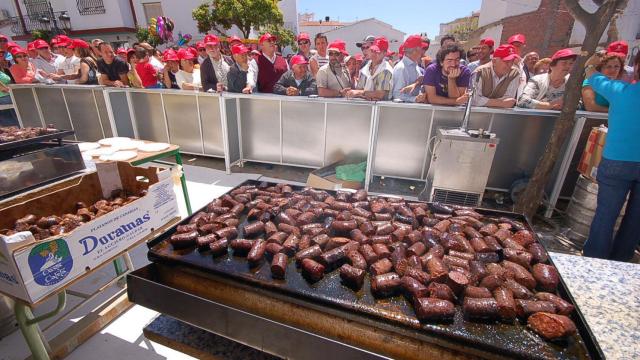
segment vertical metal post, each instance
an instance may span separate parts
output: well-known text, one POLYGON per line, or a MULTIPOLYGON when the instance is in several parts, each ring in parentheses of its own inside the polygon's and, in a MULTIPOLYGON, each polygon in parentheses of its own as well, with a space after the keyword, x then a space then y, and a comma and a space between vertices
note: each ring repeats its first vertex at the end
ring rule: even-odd
POLYGON ((328 102, 324 102, 324 117, 323 122, 324 120, 323 131, 323 152, 322 167, 326 166, 326 151, 327 131, 327 124, 328 102))
POLYGON ((545 212, 545 217, 550 218, 552 215, 561 191, 569 169, 578 143, 586 121, 585 116, 580 116, 576 121, 569 139, 567 147, 562 157, 562 161, 556 178, 554 182, 553 188, 550 196, 549 203, 545 212))
POLYGON ((24 128, 24 125, 22 121, 22 118, 18 109, 16 99, 13 93, 14 93, 15 88, 12 88, 10 92, 9 92, 12 102, 14 111, 15 111, 17 117, 18 123, 20 128, 24 128))
POLYGON ((180 152, 177 149, 175 152, 175 158, 176 162, 180 167, 182 174, 180 179, 183 192, 185 199, 188 215, 192 215, 192 211, 189 197, 187 187, 186 180, 184 172, 182 160, 180 152))
POLYGON ((224 94, 220 94, 217 98, 219 102, 221 131, 223 139, 223 147, 225 163, 225 168, 226 174, 231 174, 230 153, 230 149, 227 119, 226 114, 226 100, 224 94))
POLYGON ((39 101, 38 96, 36 92, 36 88, 34 87, 32 87, 32 92, 35 102, 36 107, 42 126, 42 127, 46 127, 41 107, 39 101))
MULTIPOLYGON (((139 139, 137 123, 135 115, 135 111, 134 111, 132 102, 131 98, 131 94, 130 91, 125 91, 125 94, 130 115, 130 117, 132 124, 132 128, 134 133, 134 137, 135 139, 139 139)), ((163 110, 164 112, 164 107, 163 110)))
POLYGON ((239 164, 241 167, 244 161, 243 147, 242 128, 242 118, 240 108, 241 110, 240 103, 240 99, 241 98, 237 97, 235 98, 236 108, 237 120, 238 132, 239 154, 240 159, 239 160, 239 164))
POLYGON ((199 129, 200 133, 201 147, 201 151, 204 156, 205 152, 204 139, 202 122, 200 110, 199 97, 197 93, 195 95, 196 101, 196 105, 198 120, 199 129))
POLYGON ((77 134, 75 134, 75 129, 71 116, 68 104, 67 103, 66 96, 64 90, 64 88, 60 88, 61 92, 66 111, 68 115, 70 126, 72 131, 73 129, 74 133, 74 138, 77 142, 78 140, 77 134))
POLYGON ((166 134, 167 139, 167 143, 171 143, 171 140, 169 130, 168 121, 166 111, 163 94, 161 93, 160 92, 161 105, 163 116, 166 134))
POLYGON ((97 105, 97 100, 94 89, 91 90, 91 91, 93 99, 94 99, 94 105, 96 109, 96 113, 98 118, 98 120, 102 135, 103 138, 107 137, 106 136, 102 122, 102 121, 98 104, 97 105))
POLYGON ((279 120, 280 140, 280 164, 283 164, 283 128, 282 109, 282 100, 278 100, 279 106, 279 120))
POLYGON ((375 151, 375 143, 377 139, 378 125, 378 106, 375 102, 371 108, 371 112, 370 131, 369 138, 368 151, 366 163, 365 180, 365 190, 368 191, 372 175, 374 165, 375 151))
MULTIPOLYGON (((113 115, 113 110, 110 99, 111 90, 106 89, 104 90, 103 91, 103 96, 105 101, 105 105, 109 119, 110 124, 112 131, 112 136, 116 137, 118 136, 118 132, 114 114, 113 115)), ((103 134, 106 138, 106 135, 103 129, 103 134)), ((130 112, 130 117, 131 115, 131 108, 129 108, 130 112)))
POLYGON ((426 162, 427 162, 429 155, 429 148, 431 141, 431 134, 434 120, 435 112, 437 112, 433 109, 431 109, 431 115, 430 117, 426 139, 426 143, 423 160, 421 175, 420 179, 425 179, 426 162))

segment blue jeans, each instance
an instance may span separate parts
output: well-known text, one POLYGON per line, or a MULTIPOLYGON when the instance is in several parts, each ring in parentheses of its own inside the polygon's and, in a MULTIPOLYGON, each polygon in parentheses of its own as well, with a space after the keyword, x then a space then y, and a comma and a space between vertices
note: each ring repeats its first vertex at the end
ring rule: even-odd
MULTIPOLYGON (((18 126, 19 124, 14 110, 10 109, 8 110, 0 110, 0 126, 4 127, 11 126, 18 126)), ((0 105, 5 105, 12 104, 11 96, 4 96, 0 98, 0 105)))
POLYGON ((584 246, 583 253, 586 256, 621 261, 630 261, 634 254, 634 250, 640 241, 640 162, 610 160, 603 158, 597 169, 597 181, 599 186, 596 213, 591 225, 589 237, 584 246), (615 237, 613 235, 615 223, 628 194, 629 196, 624 216, 620 227, 615 237))

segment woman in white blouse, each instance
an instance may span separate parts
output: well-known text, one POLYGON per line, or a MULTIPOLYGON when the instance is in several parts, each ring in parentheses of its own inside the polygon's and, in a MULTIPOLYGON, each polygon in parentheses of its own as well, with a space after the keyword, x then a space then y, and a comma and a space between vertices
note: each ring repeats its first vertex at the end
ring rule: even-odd
POLYGON ((201 86, 200 69, 196 69, 194 66, 194 62, 197 57, 197 53, 190 48, 187 49, 183 48, 178 51, 178 57, 180 61, 180 70, 175 74, 177 85, 184 90, 199 90, 201 86))

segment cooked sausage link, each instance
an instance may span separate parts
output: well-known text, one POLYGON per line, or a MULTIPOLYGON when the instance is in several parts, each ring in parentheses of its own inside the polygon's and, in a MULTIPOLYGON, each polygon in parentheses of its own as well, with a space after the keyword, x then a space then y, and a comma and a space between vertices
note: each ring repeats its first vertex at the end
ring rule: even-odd
POLYGON ((540 312, 557 313, 553 302, 516 299, 515 301, 516 305, 516 312, 519 317, 524 319, 531 315, 540 312))
POLYGON ((286 254, 282 253, 276 253, 273 257, 271 264, 271 273, 273 278, 284 279, 286 271, 288 258, 286 254))
POLYGON ((256 240, 255 240, 247 256, 247 259, 250 263, 255 264, 259 263, 262 259, 266 250, 266 246, 267 244, 265 240, 261 238, 260 238, 256 240))
POLYGON ((228 250, 228 241, 226 238, 222 238, 208 245, 214 257, 220 256, 226 254, 228 250))
POLYGON ((559 283, 559 274, 554 266, 538 263, 533 266, 533 276, 536 280, 540 289, 544 291, 551 292, 555 292, 559 283))
POLYGON ((389 259, 385 258, 379 260, 370 266, 370 273, 374 276, 375 276, 391 272, 393 265, 389 259))
POLYGON ((238 234, 237 229, 234 227, 226 227, 215 232, 215 233, 219 238, 223 238, 232 239, 236 238, 238 234))
POLYGON ((296 253, 295 258, 297 263, 301 263, 304 259, 308 258, 316 260, 322 255, 322 250, 319 245, 316 244, 307 248, 296 253))
POLYGON ((424 321, 447 321, 452 320, 455 314, 455 305, 450 301, 441 299, 424 297, 416 300, 414 304, 417 318, 424 321))
POLYGON ((200 236, 196 238, 196 246, 200 249, 204 249, 209 248, 209 245, 214 242, 218 239, 216 235, 214 234, 208 234, 210 235, 200 236))
POLYGON ((316 282, 323 278, 325 269, 323 265, 311 259, 306 259, 302 260, 301 264, 302 272, 303 276, 312 282, 316 282))
POLYGON ((512 291, 507 288, 503 287, 498 287, 493 292, 493 297, 495 298, 498 308, 498 315, 502 321, 510 323, 514 321, 516 317, 516 309, 515 300, 512 291))
POLYGON ((528 327, 529 327, 544 338, 548 340, 553 340, 565 338, 573 335, 577 332, 576 327, 572 320, 566 316, 543 312, 539 312, 529 317, 527 321, 528 327))
POLYGON ((244 236, 249 237, 258 235, 265 231, 265 224, 260 221, 256 221, 245 225, 244 224, 243 231, 244 236))
POLYGON ((178 225, 176 229, 176 233, 188 233, 193 231, 198 230, 198 225, 194 223, 190 224, 184 225, 178 225))
POLYGON ((454 302, 456 298, 455 295, 448 285, 439 283, 433 282, 428 286, 429 295, 430 297, 437 298, 454 302))
POLYGON ((393 295, 400 287, 400 277, 394 272, 384 274, 375 276, 371 278, 371 290, 374 295, 383 297, 393 295))
POLYGON ((235 239, 230 241, 230 246, 234 251, 234 255, 242 256, 246 256, 249 252, 253 246, 254 241, 246 239, 235 239))
POLYGON ((498 314, 498 306, 496 300, 492 298, 468 298, 470 297, 464 299, 463 306, 463 312, 466 317, 472 319, 493 319, 497 318, 498 314))
POLYGON ((492 298, 493 296, 491 292, 487 288, 481 287, 471 286, 467 286, 464 291, 464 297, 479 298, 492 298))
POLYGON ((183 248, 195 245, 198 235, 199 235, 197 231, 193 231, 188 233, 175 234, 170 237, 170 242, 174 248, 183 248))
POLYGON ((340 276, 343 282, 348 286, 357 291, 363 286, 364 280, 366 274, 365 270, 357 268, 348 264, 345 264, 340 267, 340 276))
POLYGON ((539 292, 535 294, 535 298, 539 300, 552 302, 556 308, 556 312, 561 315, 570 315, 576 308, 570 303, 566 301, 557 295, 545 292, 539 292))

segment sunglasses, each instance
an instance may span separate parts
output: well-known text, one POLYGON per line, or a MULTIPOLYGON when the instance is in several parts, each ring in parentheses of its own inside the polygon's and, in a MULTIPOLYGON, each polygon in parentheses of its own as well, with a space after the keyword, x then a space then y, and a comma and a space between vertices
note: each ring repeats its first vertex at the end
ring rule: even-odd
POLYGON ((303 41, 299 41, 298 44, 301 45, 309 45, 310 43, 310 41, 304 40, 303 41))
POLYGON ((327 55, 332 56, 340 56, 340 52, 334 52, 332 51, 327 53, 329 54, 327 55))
POLYGON ((8 42, 8 39, 2 38, 0 38, 0 42, 8 42))
POLYGON ((371 47, 367 45, 364 45, 360 47, 362 48, 360 49, 365 50, 367 50, 371 47))
POLYGON ((21 58, 25 58, 28 56, 26 55, 23 54, 19 55, 15 55, 14 58, 17 59, 21 58))

